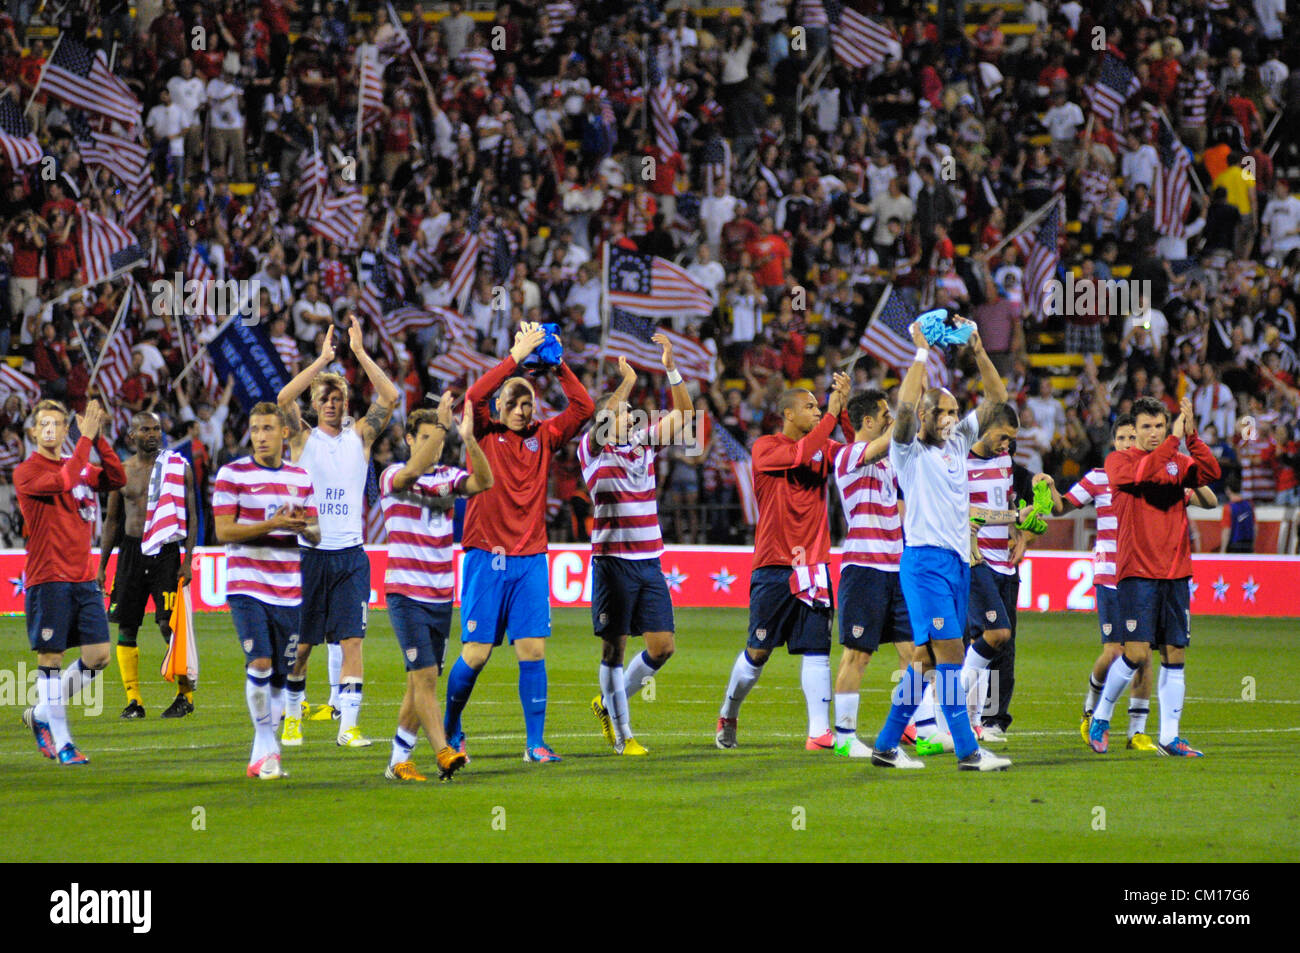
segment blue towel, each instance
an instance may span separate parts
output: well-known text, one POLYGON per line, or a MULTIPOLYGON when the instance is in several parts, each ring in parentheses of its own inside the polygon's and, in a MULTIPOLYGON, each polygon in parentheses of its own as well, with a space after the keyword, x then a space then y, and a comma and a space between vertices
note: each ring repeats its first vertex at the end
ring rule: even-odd
POLYGON ((563 359, 563 350, 562 343, 559 337, 559 325, 552 323, 546 323, 541 326, 546 333, 546 339, 537 349, 524 360, 523 365, 527 367, 547 367, 559 365, 563 359))
POLYGON ((948 312, 944 309, 935 309, 922 314, 918 319, 923 333, 929 345, 967 344, 974 329, 974 324, 965 324, 955 327, 947 322, 948 312))

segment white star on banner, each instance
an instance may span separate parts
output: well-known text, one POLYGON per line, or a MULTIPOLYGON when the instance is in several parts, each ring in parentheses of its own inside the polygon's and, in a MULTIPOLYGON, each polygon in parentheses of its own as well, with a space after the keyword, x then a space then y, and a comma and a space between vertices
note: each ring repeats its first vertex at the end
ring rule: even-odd
POLYGON ((1245 601, 1256 603, 1256 595, 1260 587, 1254 580, 1252 575, 1242 585, 1245 601))
POLYGON ((681 573, 675 564, 669 572, 663 574, 666 582, 672 592, 680 593, 682 585, 689 577, 687 574, 681 573))
POLYGON ((710 575, 710 577, 713 582, 713 591, 730 593, 732 584, 736 581, 736 575, 730 574, 724 565, 718 572, 710 575))
POLYGON ((1217 580, 1213 585, 1215 592, 1214 600, 1226 602, 1226 595, 1231 586, 1226 582, 1221 574, 1217 580))
POLYGON ((14 585, 13 595, 16 596, 24 594, 25 590, 25 571, 18 577, 11 577, 9 581, 14 585))
POLYGON ((1199 586, 1200 585, 1193 580, 1189 578, 1189 599, 1194 600, 1196 596, 1199 586))

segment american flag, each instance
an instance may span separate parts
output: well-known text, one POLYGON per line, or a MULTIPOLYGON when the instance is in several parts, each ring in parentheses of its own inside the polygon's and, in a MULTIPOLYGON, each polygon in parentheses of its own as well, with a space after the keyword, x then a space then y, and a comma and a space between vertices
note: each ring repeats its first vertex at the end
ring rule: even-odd
POLYGON ((507 280, 514 265, 516 256, 514 250, 517 240, 515 236, 499 225, 492 229, 493 244, 492 249, 492 269, 493 281, 499 284, 507 280))
POLYGON ((1060 200, 1053 200, 1054 205, 1032 233, 1027 232, 1017 236, 1014 241, 1026 261, 1025 274, 1025 304, 1039 322, 1046 317, 1046 307, 1049 296, 1049 282, 1055 278, 1059 262, 1059 250, 1060 200))
POLYGON ((185 271, 188 278, 194 279, 205 284, 214 281, 216 277, 199 245, 191 247, 186 263, 185 271))
POLYGON ((149 151, 144 145, 131 139, 92 129, 82 113, 77 112, 69 116, 72 130, 77 140, 78 151, 84 163, 89 166, 102 166, 126 185, 133 185, 148 176, 149 151))
POLYGON ((43 154, 43 150, 29 126, 22 112, 10 97, 0 97, 0 145, 11 166, 16 170, 23 166, 39 161, 43 154))
POLYGON ((391 227, 391 214, 386 229, 387 237, 383 247, 383 256, 384 262, 394 295, 400 299, 406 297, 406 276, 395 229, 391 227))
POLYGON ((445 327, 448 337, 454 341, 463 340, 470 332, 470 321, 457 312, 447 308, 436 307, 432 309, 424 309, 406 306, 387 312, 381 316, 380 323, 386 336, 396 339, 400 339, 415 331, 422 330, 439 323, 445 327))
POLYGON ((459 257, 452 270, 449 289, 452 301, 456 303, 457 309, 463 312, 471 290, 479 255, 483 245, 480 231, 482 214, 481 205, 476 201, 472 208, 466 225, 467 239, 459 257))
POLYGON ((366 206, 364 195, 357 189, 353 188, 339 194, 324 198, 315 214, 309 218, 309 226, 312 231, 339 245, 344 250, 356 249, 360 243, 361 222, 366 206))
POLYGON ((428 375, 445 383, 450 383, 463 379, 467 381, 475 379, 488 371, 498 363, 497 358, 482 354, 464 344, 456 343, 446 352, 432 359, 428 365, 428 375))
POLYGON ((364 535, 366 544, 383 544, 387 538, 380 500, 380 491, 374 461, 368 464, 364 503, 364 535))
POLYGON ((22 373, 5 361, 0 361, 0 401, 6 400, 10 394, 17 393, 28 405, 33 404, 40 399, 40 387, 33 379, 22 373))
POLYGON ((1160 163, 1155 176, 1154 223, 1157 233, 1172 237, 1183 237, 1185 233, 1185 219, 1190 203, 1191 190, 1190 177, 1191 162, 1187 151, 1167 123, 1162 123, 1157 140, 1160 163))
POLYGON ((654 334, 663 333, 673 344, 673 355, 678 368, 684 378, 712 381, 715 375, 713 355, 700 344, 667 328, 658 326, 656 320, 633 315, 616 308, 612 313, 607 341, 608 352, 615 357, 623 356, 634 366, 649 370, 662 370, 662 348, 650 340, 654 334))
POLYGON ((109 71, 106 58, 102 50, 93 53, 83 44, 63 33, 59 39, 57 50, 48 62, 43 80, 39 85, 42 90, 83 109, 112 118, 130 129, 140 124, 143 110, 141 104, 123 81, 109 71))
POLYGON ((413 48, 402 21, 395 10, 391 2, 387 2, 387 11, 389 19, 395 29, 394 36, 380 47, 380 54, 384 61, 385 65, 398 57, 409 55, 413 52, 413 48))
MULTIPOLYGON (((859 343, 863 350, 901 372, 912 365, 916 349, 909 332, 909 326, 919 317, 905 296, 898 293, 891 286, 886 292, 888 297, 880 311, 868 324, 859 343)), ((948 371, 940 350, 931 347, 927 361, 927 376, 929 386, 945 386, 948 382, 948 371)))
POLYGON ((132 341, 134 333, 125 319, 119 323, 111 339, 105 343, 103 356, 95 378, 105 399, 110 402, 117 402, 122 385, 132 372, 132 341))
POLYGON ((756 525, 758 517, 758 507, 753 484, 752 457, 742 444, 711 414, 711 429, 719 448, 728 460, 736 479, 738 493, 741 501, 743 515, 748 525, 756 525))
POLYGON ((441 273, 441 264, 435 250, 417 241, 410 246, 406 263, 413 279, 418 283, 423 281, 435 272, 441 273))
POLYGON ((298 162, 298 177, 296 181, 296 189, 300 217, 310 218, 315 214, 322 199, 324 190, 328 180, 328 170, 318 150, 314 147, 310 152, 304 152, 298 162))
POLYGON ((1118 128, 1123 104, 1140 89, 1141 85, 1132 71, 1122 62, 1111 53, 1106 53, 1098 83, 1091 87, 1091 100, 1093 109, 1099 119, 1118 128))
POLYGON ((726 189, 730 191, 731 159, 731 149, 729 143, 719 134, 715 133, 706 143, 701 152, 701 159, 704 169, 704 187, 706 196, 712 196, 715 178, 721 177, 726 185, 726 189))
POLYGON ((661 70, 657 56, 652 53, 649 59, 649 77, 651 113, 655 132, 656 145, 663 153, 673 153, 679 149, 679 142, 675 124, 680 115, 673 88, 668 79, 661 70))
POLYGON ((636 314, 654 317, 670 317, 682 314, 707 316, 713 311, 713 303, 707 290, 688 275, 684 269, 663 258, 640 254, 617 247, 608 248, 608 298, 610 305, 636 314))
POLYGON ((360 66, 360 82, 358 94, 361 100, 362 122, 363 132, 378 128, 383 124, 384 106, 384 85, 378 64, 373 58, 364 57, 360 66))
POLYGON ((828 25, 830 30, 832 50, 849 67, 856 69, 883 62, 894 47, 896 40, 891 32, 857 11, 845 6, 840 0, 808 0, 803 7, 809 25, 828 25))
POLYGON ((97 213, 81 208, 80 237, 80 249, 86 284, 101 282, 114 271, 125 267, 136 258, 145 259, 146 254, 131 233, 97 213))
POLYGON ((123 214, 123 223, 128 227, 133 227, 146 211, 153 193, 154 184, 150 175, 145 174, 137 182, 129 184, 123 214))

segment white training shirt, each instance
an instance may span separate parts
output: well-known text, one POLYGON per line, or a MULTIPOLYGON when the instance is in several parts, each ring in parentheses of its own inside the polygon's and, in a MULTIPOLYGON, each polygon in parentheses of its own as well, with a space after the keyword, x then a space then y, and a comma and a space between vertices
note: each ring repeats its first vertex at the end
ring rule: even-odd
POLYGON ((363 541, 365 487, 368 467, 363 441, 353 425, 347 424, 337 437, 331 437, 319 427, 312 428, 297 464, 306 470, 311 477, 320 524, 321 542, 313 547, 303 540, 304 547, 326 550, 339 550, 361 545, 363 541))
POLYGON ((890 446, 890 461, 894 468, 901 491, 907 502, 904 515, 904 534, 907 547, 932 546, 954 551, 966 564, 970 563, 969 520, 969 499, 966 460, 970 448, 978 438, 979 427, 975 411, 971 412, 957 424, 950 439, 941 447, 923 444, 918 437, 905 444, 892 440, 890 446))

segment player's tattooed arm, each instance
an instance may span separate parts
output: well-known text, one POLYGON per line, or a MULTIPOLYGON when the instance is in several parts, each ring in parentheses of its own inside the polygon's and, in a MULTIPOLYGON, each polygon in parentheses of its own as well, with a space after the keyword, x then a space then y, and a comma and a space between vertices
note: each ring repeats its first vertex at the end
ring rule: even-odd
MULTIPOLYGON (((102 592, 106 586, 106 570, 108 561, 113 551, 119 545, 122 526, 123 499, 120 490, 114 490, 109 495, 103 523, 97 580, 102 592)), ((196 524, 195 520, 189 521, 196 524)))
POLYGON ((367 457, 373 444, 384 431, 392 415, 392 407, 386 407, 381 403, 377 401, 371 404, 362 420, 358 426, 358 431, 362 439, 367 457))
POLYGON ((291 452, 291 458, 295 460, 299 457, 311 429, 304 424, 299 407, 296 400, 286 403, 282 402, 280 405, 284 413, 289 435, 289 444, 291 452))
POLYGON ((356 314, 350 314, 349 345, 360 367, 366 375, 375 392, 375 398, 358 429, 363 441, 367 458, 374 442, 384 431, 400 397, 399 389, 386 374, 365 351, 361 326, 356 314))
POLYGON ((892 441, 904 444, 911 443, 915 438, 918 427, 917 409, 915 403, 905 402, 899 402, 896 418, 892 432, 892 441))

